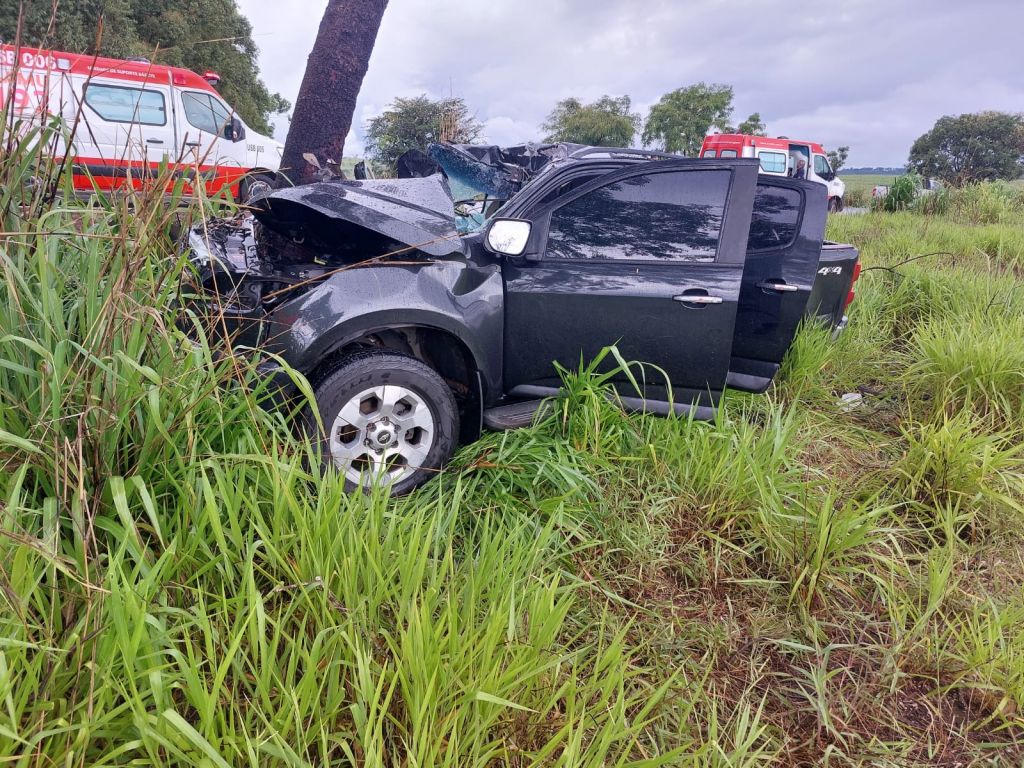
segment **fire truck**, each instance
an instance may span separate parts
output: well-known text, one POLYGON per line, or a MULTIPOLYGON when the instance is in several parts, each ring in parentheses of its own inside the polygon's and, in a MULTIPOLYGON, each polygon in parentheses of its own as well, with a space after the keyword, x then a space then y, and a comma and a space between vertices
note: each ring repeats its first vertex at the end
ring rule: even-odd
POLYGON ((188 190, 201 178, 208 194, 215 194, 227 187, 236 198, 243 201, 268 188, 279 168, 283 145, 250 129, 213 87, 221 80, 214 71, 201 75, 186 69, 156 64, 144 59, 114 59, 2 44, 0 48, 0 99, 6 120, 5 131, 22 131, 59 119, 65 131, 54 142, 53 154, 60 158, 70 156, 76 193, 87 195, 141 186, 167 165, 177 179, 184 175, 188 190))
POLYGON ((790 139, 786 137, 765 137, 742 134, 713 134, 705 137, 700 156, 704 158, 758 158, 762 174, 793 177, 797 172, 803 159, 804 178, 825 185, 828 191, 829 211, 836 212, 842 210, 845 191, 845 184, 831 167, 824 147, 817 143, 790 139))

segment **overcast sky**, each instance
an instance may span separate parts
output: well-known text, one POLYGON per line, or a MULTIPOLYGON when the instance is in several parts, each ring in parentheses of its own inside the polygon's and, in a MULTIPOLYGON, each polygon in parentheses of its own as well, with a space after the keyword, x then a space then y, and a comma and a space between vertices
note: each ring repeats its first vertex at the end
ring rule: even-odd
MULTIPOLYGON (((1024 76, 1021 65, 1024 0, 645 0, 638 2, 603 0, 390 0, 361 94, 345 154, 359 154, 364 121, 380 113, 395 96, 463 96, 486 128, 486 139, 504 145, 543 138, 540 125, 558 100, 572 95, 590 101, 604 95, 628 94, 642 115, 666 92, 701 80, 732 85, 736 91, 734 123, 759 110, 771 134, 821 141, 829 148, 851 145, 851 166, 903 165, 912 141, 943 115, 985 110, 1024 111, 1024 76)), ((294 102, 327 0, 237 0, 242 11, 252 21, 264 82, 294 102)), ((280 120, 276 136, 283 141, 288 122, 280 120)))

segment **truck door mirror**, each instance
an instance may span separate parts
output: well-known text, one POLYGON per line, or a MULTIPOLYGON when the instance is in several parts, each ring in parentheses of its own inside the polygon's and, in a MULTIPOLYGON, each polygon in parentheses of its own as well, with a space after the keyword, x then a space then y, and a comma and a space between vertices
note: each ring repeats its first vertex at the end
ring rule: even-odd
POLYGON ((532 231, 532 224, 528 221, 516 219, 495 219, 488 229, 485 242, 490 251, 497 254, 515 257, 522 256, 526 250, 532 231))
POLYGON ((233 142, 238 142, 244 140, 246 136, 245 128, 241 121, 238 117, 233 116, 229 122, 224 126, 224 138, 231 140, 233 142))

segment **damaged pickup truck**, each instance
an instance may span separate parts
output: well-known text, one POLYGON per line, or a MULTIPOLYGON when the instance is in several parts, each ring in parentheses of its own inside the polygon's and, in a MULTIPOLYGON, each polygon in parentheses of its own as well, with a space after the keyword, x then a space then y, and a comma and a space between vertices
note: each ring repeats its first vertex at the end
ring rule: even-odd
MULTIPOLYGON (((651 364, 638 392, 625 376, 615 383, 626 408, 662 414, 691 412, 708 418, 725 388, 762 393, 773 380, 802 320, 811 315, 841 330, 860 268, 855 248, 824 242, 826 191, 818 184, 759 174, 756 159, 687 159, 642 151, 558 144, 508 148, 436 145, 401 164, 409 178, 326 182, 273 192, 257 203, 254 215, 207 223, 192 230, 189 242, 204 298, 237 348, 267 351, 307 377, 315 390, 324 460, 335 465, 353 489, 384 482, 401 494, 426 481, 444 465, 460 442, 473 441, 484 429, 501 430, 529 424, 543 400, 558 393, 556 363, 572 370, 614 343, 626 359, 651 364)), ((290 382, 271 361, 262 370, 290 382)))

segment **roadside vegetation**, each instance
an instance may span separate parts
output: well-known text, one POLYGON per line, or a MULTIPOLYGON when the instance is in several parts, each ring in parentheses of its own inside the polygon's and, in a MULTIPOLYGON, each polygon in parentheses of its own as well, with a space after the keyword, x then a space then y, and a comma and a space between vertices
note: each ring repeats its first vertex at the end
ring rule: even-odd
MULTIPOLYGON (((591 371, 564 371, 565 391, 548 418, 531 429, 488 437, 461 452, 453 467, 412 497, 346 496, 281 414, 258 405, 264 394, 250 359, 219 357, 197 318, 179 310, 185 264, 172 236, 182 218, 155 195, 92 206, 47 198, 47 170, 32 151, 15 146, 0 162, 0 751, 9 766, 150 764, 192 766, 1017 765, 1024 753, 1024 204, 985 185, 951 192, 945 211, 833 217, 829 237, 860 246, 866 266, 848 330, 836 341, 816 326, 803 329, 773 390, 765 396, 728 396, 715 424, 625 415, 607 400, 605 378, 591 371)), ((213 202, 193 201, 190 216, 209 216, 213 202)))
POLYGON ((876 185, 891 186, 897 177, 893 175, 875 174, 854 174, 840 173, 840 177, 847 187, 844 198, 844 206, 848 208, 866 208, 871 205, 872 197, 872 191, 876 185))

